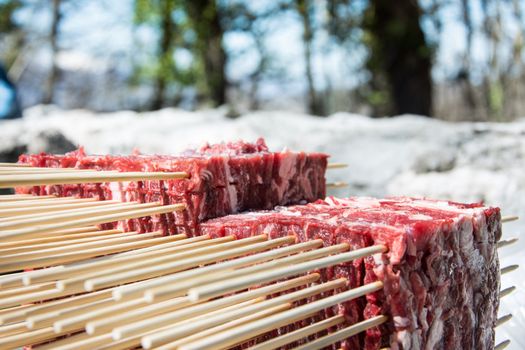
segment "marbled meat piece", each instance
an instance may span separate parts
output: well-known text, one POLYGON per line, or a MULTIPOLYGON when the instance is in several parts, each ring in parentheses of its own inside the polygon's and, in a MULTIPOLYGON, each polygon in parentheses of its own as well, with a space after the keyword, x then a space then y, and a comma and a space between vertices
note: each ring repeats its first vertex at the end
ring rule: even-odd
POLYGON ((492 349, 494 345, 494 327, 497 316, 499 284, 499 264, 495 244, 502 234, 499 208, 484 207, 480 204, 464 204, 452 202, 402 197, 383 199, 356 197, 343 199, 330 197, 311 204, 277 208, 273 211, 249 212, 210 220, 200 225, 200 232, 215 237, 233 234, 239 238, 264 233, 273 238, 291 234, 300 242, 320 237, 327 246, 343 242, 350 244, 350 250, 378 244, 385 244, 389 251, 328 269, 321 274, 324 280, 344 277, 348 279, 348 289, 378 280, 384 283, 383 290, 339 306, 337 310, 326 310, 317 317, 321 319, 337 312, 344 314, 348 325, 381 314, 389 316, 389 322, 336 345, 348 349, 378 349, 385 346, 394 349, 492 349))
POLYGON ((64 155, 40 154, 20 156, 19 162, 41 167, 54 167, 105 170, 114 170, 123 172, 136 171, 187 172, 190 178, 173 180, 118 182, 95 184, 36 186, 29 188, 18 188, 16 193, 55 194, 60 196, 91 197, 144 203, 158 201, 164 204, 185 203, 186 211, 123 221, 118 223, 119 227, 127 231, 137 230, 143 232, 161 229, 170 234, 185 233, 191 236, 195 234, 198 223, 208 219, 252 209, 271 209, 275 206, 314 201, 325 196, 325 174, 328 156, 326 154, 285 151, 279 152, 270 152, 262 138, 253 143, 239 142, 206 145, 198 149, 188 150, 179 155, 172 156, 160 155, 143 155, 137 154, 126 156, 98 155, 87 155, 82 148, 76 151, 64 155))

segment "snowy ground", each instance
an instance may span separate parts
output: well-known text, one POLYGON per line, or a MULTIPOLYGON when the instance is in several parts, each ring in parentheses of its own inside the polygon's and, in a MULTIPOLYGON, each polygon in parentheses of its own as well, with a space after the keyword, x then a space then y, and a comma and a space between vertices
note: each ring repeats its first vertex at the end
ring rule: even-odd
MULTIPOLYGON (((350 187, 331 192, 338 195, 371 195, 375 196, 402 195, 424 196, 462 201, 481 201, 501 207, 504 215, 520 215, 521 221, 505 224, 504 237, 518 236, 525 228, 525 119, 510 124, 468 123, 453 124, 415 116, 404 116, 387 119, 372 119, 358 115, 338 114, 323 118, 279 112, 262 112, 252 113, 234 120, 225 118, 222 110, 205 111, 197 113, 168 109, 153 113, 137 114, 129 111, 96 115, 86 111, 62 111, 47 107, 36 107, 26 111, 26 116, 23 120, 0 123, 0 156, 15 148, 32 152, 45 151, 48 146, 42 132, 56 129, 73 143, 85 146, 87 151, 93 153, 128 153, 136 148, 145 153, 173 153, 205 142, 241 139, 252 140, 263 135, 272 149, 289 148, 298 150, 321 151, 331 154, 333 162, 344 162, 349 165, 347 169, 330 170, 329 181, 346 181, 350 187)), ((525 326, 525 282, 522 277, 525 266, 525 257, 520 253, 525 247, 525 238, 517 244, 501 250, 502 266, 519 263, 522 267, 508 276, 503 276, 502 287, 516 285, 518 290, 503 300, 502 314, 511 312, 516 316, 498 334, 498 340, 511 337, 513 341, 512 349, 525 349, 525 339, 521 331, 525 326)))

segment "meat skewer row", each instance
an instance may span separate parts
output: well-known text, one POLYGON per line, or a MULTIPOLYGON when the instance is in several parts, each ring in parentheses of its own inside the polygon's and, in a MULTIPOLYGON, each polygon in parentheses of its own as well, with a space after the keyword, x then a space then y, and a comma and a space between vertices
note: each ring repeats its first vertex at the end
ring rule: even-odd
MULTIPOLYGON (((91 328, 92 332, 97 329, 96 328, 95 326, 95 328, 91 327, 90 330, 91 328)), ((128 307, 133 306, 128 304, 127 303, 126 308, 130 308, 128 307)), ((42 332, 36 334, 39 335, 39 337, 42 332)), ((62 328, 58 327, 59 330, 62 328)), ((84 316, 85 318, 85 315, 84 316)), ((34 323, 34 320, 33 321, 34 323)), ((67 322, 66 323, 67 325, 67 322)), ((60 326, 60 323, 59 324, 60 326)), ((95 324, 96 326, 96 323, 95 324)))
MULTIPOLYGON (((275 263, 272 261, 266 265, 262 264, 263 266, 246 267, 243 272, 250 276, 252 278, 251 281, 243 281, 238 278, 239 274, 237 270, 231 278, 221 276, 221 280, 225 280, 224 283, 215 282, 209 279, 209 278, 204 282, 201 277, 200 283, 197 283, 197 285, 191 285, 184 291, 183 296, 185 292, 187 295, 187 302, 207 302, 211 296, 220 296, 226 293, 234 291, 239 290, 238 288, 245 288, 247 285, 252 286, 250 282, 258 284, 276 280, 277 279, 275 268, 279 273, 279 263, 275 263), (210 286, 216 288, 214 291, 212 288, 211 295, 209 290, 205 292, 209 294, 199 294, 199 288, 201 288, 207 284, 209 288, 210 286), (254 272, 259 274, 254 276, 254 272), (215 294, 220 293, 217 295, 215 294)), ((150 269, 144 270, 132 271, 132 275, 128 273, 119 275, 117 270, 116 278, 115 275, 109 276, 99 276, 101 275, 92 276, 88 275, 87 277, 96 277, 91 279, 84 279, 73 281, 75 283, 68 285, 71 287, 67 287, 67 284, 59 283, 63 281, 56 281, 56 287, 54 288, 61 289, 58 294, 54 294, 52 297, 72 295, 70 293, 74 293, 83 292, 79 287, 83 281, 85 290, 97 290, 97 288, 106 288, 111 287, 112 283, 116 283, 119 284, 123 283, 142 284, 145 279, 149 280, 158 276, 162 277, 162 274, 158 275, 161 270, 163 270, 162 266, 161 268, 155 267, 157 268, 152 270, 150 269), (111 283, 108 286, 107 283, 111 283)), ((61 332, 65 332, 65 330, 73 331, 86 320, 86 317, 89 318, 90 313, 82 313, 82 315, 79 315, 80 319, 75 319, 76 316, 69 314, 70 318, 63 322, 53 322, 53 333, 54 331, 56 336, 57 329, 59 333, 61 332)), ((307 261, 303 263, 299 262, 292 256, 291 257, 282 259, 288 259, 286 264, 291 264, 293 270, 287 269, 286 273, 290 273, 289 274, 306 272, 311 265, 307 265, 312 261, 307 261), (301 268, 306 270, 301 270, 301 268)), ((230 254, 226 256, 224 255, 216 256, 208 254, 204 260, 201 257, 200 259, 192 262, 198 266, 206 264, 210 261, 205 259, 223 259, 231 258, 230 254)), ((47 294, 47 290, 45 290, 51 284, 42 283, 35 288, 44 288, 44 290, 36 292, 33 290, 24 290, 29 292, 24 294, 32 294, 32 298, 33 297, 40 292, 40 295, 45 295, 45 297, 50 297, 47 294)), ((344 254, 345 247, 347 249, 349 248, 342 245, 327 247, 328 254, 334 253, 344 254), (342 249, 343 253, 338 250, 342 249)), ((323 266, 322 264, 328 260, 322 260, 324 255, 318 256, 314 254, 308 255, 308 258, 317 259, 316 264, 312 269, 316 269, 323 266)), ((168 337, 168 339, 172 339, 174 336, 171 329, 162 329, 161 335, 157 335, 157 337, 168 337)), ((270 304, 274 305, 269 308, 277 308, 268 313, 272 314, 281 310, 282 312, 289 307, 285 304, 280 305, 270 304)), ((128 303, 124 305, 119 305, 117 309, 123 307, 128 308, 134 306, 132 302, 138 303, 135 297, 135 300, 131 299, 123 302, 128 303)), ((44 333, 48 334, 50 330, 45 330, 41 329, 36 329, 34 335, 37 337, 42 337, 44 333)), ((153 293, 152 290, 146 290, 146 292, 143 296, 144 300, 148 301, 146 295, 154 295, 154 291, 153 293)), ((245 254, 248 252, 245 250, 240 250, 237 248, 236 254, 245 254)), ((179 265, 181 269, 187 268, 191 268, 190 262, 186 262, 186 264, 190 264, 190 266, 184 265, 179 265)), ((115 310, 106 307, 102 312, 102 315, 110 310, 115 310)), ((505 272, 509 272, 515 267, 511 266, 506 268, 505 272)), ((6 295, 10 295, 15 294, 13 291, 7 291, 6 295)), ((45 324, 50 321, 48 317, 48 321, 41 321, 40 325, 45 324)), ((257 317, 261 317, 269 315, 266 313, 257 317)), ((92 305, 91 308, 95 307, 97 309, 100 305, 96 306, 92 305)), ((170 274, 173 273, 173 270, 166 272, 170 274)), ((116 288, 112 293, 113 297, 114 292, 120 288, 116 288)), ((211 321, 207 320, 208 323, 205 323, 209 326, 211 321)), ((106 272, 114 273, 115 271, 111 270, 106 272)), ((100 314, 95 314, 95 318, 100 316, 100 314)), ((34 324, 26 321, 26 328, 29 323, 34 324)), ((325 258, 333 258, 333 256, 329 256, 325 258)), ((100 310, 95 310, 93 312, 100 312, 100 310)), ((500 318, 501 323, 505 319, 500 318)), ((307 255, 308 253, 304 254, 301 254, 301 256, 307 255)), ((156 339, 154 334, 151 336, 156 339)), ((212 260, 212 262, 217 262, 216 260, 212 260)), ((285 270, 282 267, 280 271, 285 270)), ((282 278, 282 276, 280 275, 277 277, 282 278)), ((382 247, 384 252, 385 247, 382 247)), ((320 251, 326 248, 321 248, 320 251)), ((180 333, 175 333, 175 336, 180 333)), ((285 274, 285 276, 291 276, 286 274, 285 274)), ((21 291, 18 290, 16 294, 21 291)), ((28 286, 31 286, 30 282, 28 286)), ((12 329, 7 331, 13 331, 12 329)), ((98 341, 101 341, 100 337, 98 341)), ((89 340, 93 342, 93 339, 89 340)), ((87 338, 85 341, 88 342, 87 338)), ((102 252, 97 252, 100 254, 102 252)), ((264 312, 265 310, 260 311, 264 312)), ((9 296, 7 299, 9 300, 9 296)), ((11 298, 11 302, 13 301, 11 298)), ((158 294, 158 288, 157 291, 158 294)))

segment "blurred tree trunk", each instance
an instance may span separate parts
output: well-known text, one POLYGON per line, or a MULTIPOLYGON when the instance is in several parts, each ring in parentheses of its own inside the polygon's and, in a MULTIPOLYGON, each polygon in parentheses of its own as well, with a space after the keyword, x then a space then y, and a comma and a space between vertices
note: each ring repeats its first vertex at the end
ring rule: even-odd
POLYGON ((58 79, 59 72, 57 64, 57 55, 59 50, 58 45, 58 39, 60 23, 62 19, 61 10, 61 0, 52 0, 52 11, 51 28, 49 40, 50 40, 51 52, 51 69, 45 88, 43 100, 42 102, 45 104, 53 103, 54 97, 54 90, 56 83, 58 79))
POLYGON ((365 27, 371 37, 371 60, 375 63, 369 66, 373 75, 384 76, 390 97, 391 109, 390 113, 395 115, 406 113, 411 113, 430 116, 432 111, 432 83, 431 76, 432 60, 432 51, 425 39, 424 33, 420 25, 421 17, 421 10, 416 0, 371 0, 365 21, 365 27))
POLYGON ((314 36, 312 25, 312 7, 313 5, 310 0, 296 0, 296 7, 301 19, 303 27, 303 42, 304 50, 303 52, 305 64, 305 73, 307 81, 308 95, 308 109, 310 114, 317 115, 323 115, 325 114, 318 96, 315 89, 312 67, 312 50, 313 34, 314 36))
POLYGON ((216 1, 214 0, 187 0, 185 2, 188 14, 193 23, 193 27, 197 36, 196 51, 203 65, 206 86, 205 93, 215 107, 226 103, 226 96, 227 82, 225 73, 225 69, 227 58, 223 45, 223 40, 224 30, 221 24, 216 1))
POLYGON ((151 110, 157 110, 165 106, 165 91, 167 86, 167 82, 170 76, 169 72, 174 68, 172 66, 173 60, 172 56, 173 52, 174 26, 172 18, 172 14, 174 7, 174 0, 165 0, 160 3, 161 7, 160 16, 161 14, 160 33, 161 33, 159 49, 159 67, 154 85, 154 96, 151 105, 151 110))
POLYGON ((471 60, 472 48, 474 29, 471 16, 471 10, 469 4, 469 0, 461 0, 462 6, 462 15, 464 24, 466 31, 466 47, 463 59, 463 65, 458 75, 458 81, 464 81, 465 85, 465 100, 470 113, 475 114, 476 102, 474 88, 471 81, 471 74, 472 67, 471 60))

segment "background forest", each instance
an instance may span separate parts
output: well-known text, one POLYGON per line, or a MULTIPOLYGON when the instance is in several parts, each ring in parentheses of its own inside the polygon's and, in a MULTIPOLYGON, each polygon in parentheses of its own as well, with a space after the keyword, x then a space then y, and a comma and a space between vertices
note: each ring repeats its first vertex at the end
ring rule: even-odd
POLYGON ((234 117, 249 110, 270 109, 301 111, 320 116, 345 111, 378 117, 412 113, 450 120, 506 121, 525 116, 525 2, 520 0, 269 0, 248 1, 234 0, 0 0, 0 58, 11 81, 17 85, 20 102, 24 108, 37 104, 55 104, 63 108, 84 108, 96 111, 135 110, 154 110, 166 107, 178 107, 190 110, 226 106, 229 115, 234 117))

